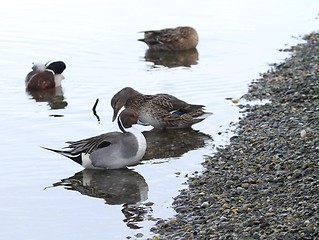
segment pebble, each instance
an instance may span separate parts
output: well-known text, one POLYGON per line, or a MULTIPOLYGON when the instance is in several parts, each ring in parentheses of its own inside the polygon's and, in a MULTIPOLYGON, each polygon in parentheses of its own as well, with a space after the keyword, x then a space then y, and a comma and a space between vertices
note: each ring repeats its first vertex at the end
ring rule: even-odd
POLYGON ((308 135, 307 134, 306 130, 301 130, 300 135, 303 139, 304 138, 308 135))
POLYGON ((237 98, 232 98, 232 103, 236 104, 239 103, 239 99, 237 98))
POLYGON ((204 202, 201 204, 201 208, 205 208, 209 206, 209 203, 208 202, 204 202))

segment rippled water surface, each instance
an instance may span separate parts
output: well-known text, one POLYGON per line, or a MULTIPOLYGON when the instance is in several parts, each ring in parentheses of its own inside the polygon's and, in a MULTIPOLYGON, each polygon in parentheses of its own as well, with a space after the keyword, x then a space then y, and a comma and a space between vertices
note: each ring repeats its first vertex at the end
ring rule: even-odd
POLYGON ((231 123, 239 120, 239 108, 226 98, 238 98, 245 93, 250 82, 269 68, 269 63, 281 61, 287 54, 277 50, 302 41, 298 36, 318 29, 318 0, 294 1, 237 1, 233 0, 187 1, 147 1, 57 0, 53 1, 39 0, 12 0, 2 2, 0 10, 0 72, 1 80, 0 91, 1 131, 0 204, 0 239, 124 239, 128 236, 145 238, 150 236, 149 230, 154 224, 156 218, 167 218, 173 216, 174 211, 171 207, 172 200, 185 185, 186 176, 202 169, 201 165, 206 155, 212 155, 216 146, 226 144, 230 135, 231 123), (163 92, 172 94, 191 103, 205 104, 214 115, 194 126, 192 130, 167 132, 160 135, 149 128, 141 128, 145 133, 149 146, 142 163, 127 170, 99 172, 85 170, 62 156, 43 150, 40 146, 59 148, 65 146, 64 141, 89 137, 105 132, 118 130, 116 124, 111 122, 112 114, 110 99, 118 90, 128 85, 143 93, 151 94, 163 92), (198 29, 200 40, 197 50, 185 55, 181 54, 172 56, 149 54, 145 43, 135 41, 143 36, 138 31, 188 25, 198 29), (45 62, 51 60, 64 60, 67 65, 62 88, 50 92, 34 94, 25 92, 24 78, 30 69, 32 62, 45 62), (96 109, 100 122, 93 114, 91 109, 98 97, 99 101, 96 109))

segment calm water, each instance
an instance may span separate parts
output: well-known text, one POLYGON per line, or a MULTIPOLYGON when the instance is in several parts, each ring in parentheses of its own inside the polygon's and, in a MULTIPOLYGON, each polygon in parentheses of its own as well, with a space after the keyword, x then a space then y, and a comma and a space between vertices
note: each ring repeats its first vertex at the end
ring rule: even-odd
POLYGON ((2 2, 0 10, 0 72, 1 80, 0 91, 1 131, 0 204, 0 239, 124 239, 142 232, 146 238, 156 218, 169 218, 175 213, 171 208, 172 198, 185 186, 186 176, 202 169, 201 164, 206 155, 212 155, 216 146, 227 144, 232 123, 238 121, 239 109, 228 98, 239 97, 246 92, 250 82, 269 68, 268 64, 282 60, 287 55, 277 50, 302 41, 294 37, 318 29, 318 17, 319 4, 318 0, 294 1, 221 1, 163 1, 159 2, 147 1, 57 0, 53 1, 37 0, 13 0, 2 2), (192 103, 203 104, 215 114, 189 131, 170 132, 159 136, 145 127, 149 148, 142 164, 128 170, 103 172, 85 171, 78 165, 56 154, 43 150, 40 146, 59 148, 68 140, 77 140, 117 129, 117 125, 111 122, 112 112, 109 99, 124 86, 131 86, 144 93, 167 92, 192 103), (141 37, 139 31, 180 25, 191 25, 199 31, 200 41, 197 51, 187 56, 153 56, 146 53, 146 45, 135 40, 141 37), (63 88, 49 94, 32 95, 24 91, 24 78, 34 62, 46 62, 50 60, 63 60, 67 64, 63 88), (91 110, 96 98, 100 99, 97 109, 100 121, 93 115, 91 110))

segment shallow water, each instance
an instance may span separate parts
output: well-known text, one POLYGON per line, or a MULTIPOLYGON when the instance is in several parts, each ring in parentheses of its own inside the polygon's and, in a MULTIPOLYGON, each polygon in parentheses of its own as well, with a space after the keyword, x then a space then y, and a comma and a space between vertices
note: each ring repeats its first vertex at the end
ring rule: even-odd
POLYGON ((302 41, 298 36, 317 29, 319 2, 315 0, 301 1, 179 1, 163 1, 159 4, 146 1, 74 1, 12 0, 1 4, 0 13, 0 77, 1 143, 0 148, 2 155, 0 174, 1 183, 0 190, 1 239, 102 239, 121 239, 141 233, 146 237, 156 218, 172 217, 175 211, 171 208, 172 198, 185 186, 186 176, 202 169, 201 165, 206 155, 212 155, 216 146, 227 144, 231 129, 240 115, 240 109, 228 98, 238 98, 245 93, 250 82, 269 68, 269 63, 280 61, 289 54, 277 50, 302 41), (168 132, 160 136, 147 128, 141 128, 146 134, 149 147, 142 163, 125 171, 98 172, 85 170, 69 160, 40 148, 42 146, 57 148, 65 146, 64 141, 89 137, 105 132, 117 130, 116 124, 111 122, 112 114, 110 99, 118 90, 128 85, 146 94, 166 92, 192 103, 204 104, 213 115, 201 123, 194 125, 193 130, 168 132), (191 25, 199 31, 200 40, 197 50, 186 55, 162 56, 149 54, 145 44, 135 40, 142 36, 138 31, 178 26, 191 25), (62 88, 43 94, 32 94, 24 91, 24 78, 34 62, 45 62, 50 60, 64 60, 67 65, 62 88), (100 121, 93 114, 91 109, 98 97, 97 111, 100 121))

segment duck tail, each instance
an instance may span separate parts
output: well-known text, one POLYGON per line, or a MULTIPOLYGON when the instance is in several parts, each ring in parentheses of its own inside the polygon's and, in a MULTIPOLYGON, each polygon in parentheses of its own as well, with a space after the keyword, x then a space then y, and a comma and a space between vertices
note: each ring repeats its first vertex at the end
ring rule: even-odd
POLYGON ((145 39, 137 39, 137 40, 142 42, 146 42, 145 39))
POLYGON ((210 112, 204 112, 203 114, 197 117, 197 119, 203 120, 207 118, 212 115, 214 114, 210 112))
POLYGON ((49 148, 40 146, 42 147, 40 148, 54 152, 69 158, 75 162, 81 165, 82 165, 82 161, 81 154, 72 154, 70 151, 62 150, 53 149, 49 148))

